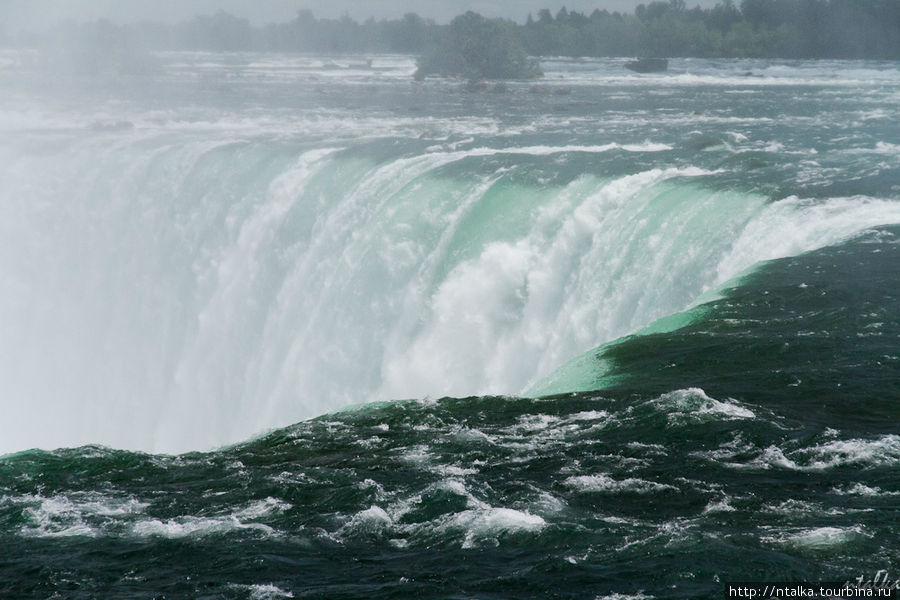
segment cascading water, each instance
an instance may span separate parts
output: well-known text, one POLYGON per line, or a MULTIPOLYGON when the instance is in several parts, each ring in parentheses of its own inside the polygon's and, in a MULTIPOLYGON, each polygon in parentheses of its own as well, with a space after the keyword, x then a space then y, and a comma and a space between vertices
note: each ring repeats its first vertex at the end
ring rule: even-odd
POLYGON ((435 149, 378 159, 333 147, 305 149, 292 144, 136 134, 123 136, 75 134, 59 145, 41 144, 4 157, 11 174, 4 188, 2 392, 13 409, 2 436, 5 449, 101 442, 120 447, 169 451, 205 448, 239 440, 259 431, 365 401, 428 396, 519 393, 573 356, 685 308, 704 293, 757 262, 830 244, 866 227, 900 219, 896 205, 863 197, 811 204, 789 199, 772 205, 760 194, 719 191, 704 181, 716 173, 693 167, 655 168, 617 177, 579 175, 564 183, 536 184, 527 177, 534 162, 613 153, 653 153, 669 149, 664 145, 435 149), (516 161, 492 165, 497 156, 516 161))
POLYGON ((42 71, 33 53, 0 50, 0 549, 0 596, 20 598, 503 597, 690 600, 722 597, 727 581, 854 581, 897 563, 900 366, 896 267, 900 253, 900 139, 897 65, 874 62, 671 60, 667 74, 632 74, 619 59, 543 61, 545 79, 477 90, 446 80, 413 81, 411 57, 338 57, 189 53, 153 54, 139 73, 108 79, 103 69, 42 71), (171 456, 130 451, 212 450, 171 456))

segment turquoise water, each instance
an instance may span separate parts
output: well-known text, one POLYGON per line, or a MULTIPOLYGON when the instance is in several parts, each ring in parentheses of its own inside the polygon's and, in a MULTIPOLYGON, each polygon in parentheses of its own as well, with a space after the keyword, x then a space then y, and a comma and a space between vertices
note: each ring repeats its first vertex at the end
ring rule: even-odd
POLYGON ((451 81, 412 82, 413 60, 400 56, 374 57, 372 69, 328 68, 341 57, 164 54, 142 73, 51 73, 30 53, 5 52, 0 61, 0 159, 6 167, 0 193, 0 453, 0 596, 15 598, 276 598, 280 597, 637 598, 720 598, 726 581, 842 580, 892 569, 900 556, 896 532, 898 359, 897 235, 900 222, 900 71, 894 63, 673 60, 667 75, 630 75, 619 60, 545 61, 545 80, 474 93, 451 81))

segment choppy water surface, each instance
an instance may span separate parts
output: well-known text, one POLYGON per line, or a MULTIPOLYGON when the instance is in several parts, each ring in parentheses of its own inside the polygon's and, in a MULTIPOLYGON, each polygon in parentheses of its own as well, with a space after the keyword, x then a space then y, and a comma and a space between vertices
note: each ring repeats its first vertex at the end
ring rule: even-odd
POLYGON ((182 54, 149 56, 128 69, 103 63, 82 71, 24 51, 0 53, 0 158, 0 451, 13 453, 0 458, 0 596, 15 598, 276 598, 280 597, 641 598, 720 598, 725 580, 854 580, 897 564, 898 438, 900 206, 900 70, 895 63, 673 60, 666 75, 630 75, 619 60, 546 61, 544 80, 471 90, 450 81, 412 82, 413 60, 394 56, 365 58, 182 54))

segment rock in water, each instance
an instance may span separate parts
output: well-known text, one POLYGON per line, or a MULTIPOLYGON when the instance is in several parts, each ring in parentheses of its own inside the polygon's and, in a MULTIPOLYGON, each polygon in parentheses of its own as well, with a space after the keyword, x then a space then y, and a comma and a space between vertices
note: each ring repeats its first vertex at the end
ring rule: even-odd
POLYGON ((641 73, 648 73, 663 72, 667 71, 668 65, 668 60, 663 58, 645 58, 626 63, 624 68, 641 73))

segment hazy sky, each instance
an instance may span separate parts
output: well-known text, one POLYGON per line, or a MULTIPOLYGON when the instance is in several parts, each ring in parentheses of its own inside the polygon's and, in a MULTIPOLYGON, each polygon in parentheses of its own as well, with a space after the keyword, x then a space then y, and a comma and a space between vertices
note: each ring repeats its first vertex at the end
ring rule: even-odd
MULTIPOLYGON (((25 29, 37 29, 62 19, 89 20, 105 18, 118 23, 147 19, 171 22, 183 20, 195 14, 207 14, 222 9, 257 24, 288 21, 302 8, 311 9, 317 17, 335 18, 345 13, 357 20, 369 18, 397 18, 410 11, 443 22, 467 10, 474 10, 486 16, 503 16, 522 22, 529 12, 535 13, 542 8, 548 8, 555 14, 561 6, 589 13, 596 8, 631 13, 637 5, 650 0, 367 0, 0 0, 0 27, 4 24, 10 30, 25 29)), ((717 0, 686 0, 687 7, 701 6, 706 7, 715 5, 717 0)))

